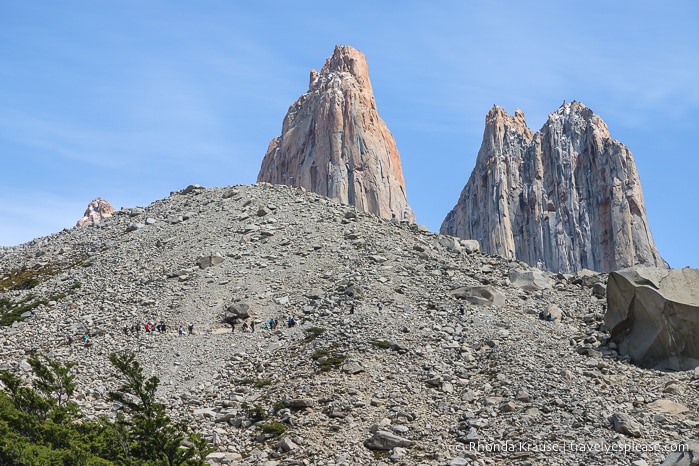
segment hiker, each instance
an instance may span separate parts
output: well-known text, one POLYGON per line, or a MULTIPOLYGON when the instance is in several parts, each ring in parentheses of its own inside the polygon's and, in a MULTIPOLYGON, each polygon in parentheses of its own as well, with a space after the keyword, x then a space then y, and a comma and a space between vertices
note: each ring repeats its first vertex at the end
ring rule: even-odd
POLYGON ((264 329, 269 329, 269 325, 268 322, 264 322, 264 329))
POLYGON ((85 346, 89 346, 88 345, 89 336, 87 332, 86 331, 83 335, 83 339, 84 343, 85 346))
POLYGON ((234 333, 235 329, 235 322, 234 320, 231 324, 231 333, 234 333))
POLYGON ((179 336, 183 336, 183 331, 184 333, 182 325, 180 325, 178 330, 179 336))
POLYGON ((254 324, 255 324, 253 320, 250 324, 250 332, 253 333, 254 333, 254 324))
POLYGON ((194 328, 193 324, 189 324, 188 327, 188 334, 191 335, 193 334, 193 326, 194 328))
POLYGON ((287 321, 288 327, 289 328, 290 328, 294 327, 296 323, 293 317, 291 316, 289 316, 287 321))
POLYGON ((269 323, 270 330, 274 330, 275 329, 274 320, 275 319, 270 318, 269 323))
POLYGON ((242 329, 243 332, 246 332, 248 329, 248 324, 245 322, 243 322, 242 329))
POLYGON ((383 305, 380 301, 377 303, 377 307, 380 312, 383 308, 383 305))
POLYGON ((68 335, 67 337, 67 341, 68 345, 72 345, 74 341, 75 340, 71 337, 73 336, 68 335))
POLYGON ((166 333, 166 326, 164 322, 162 320, 161 323, 161 329, 162 333, 166 333))
POLYGON ((459 308, 460 314, 461 315, 463 316, 465 313, 465 308, 463 304, 460 304, 459 308))
POLYGON ((276 329, 278 326, 278 320, 276 319, 274 319, 274 327, 272 328, 276 329))
POLYGON ((356 305, 352 304, 349 311, 349 314, 354 314, 355 308, 355 306, 356 305))

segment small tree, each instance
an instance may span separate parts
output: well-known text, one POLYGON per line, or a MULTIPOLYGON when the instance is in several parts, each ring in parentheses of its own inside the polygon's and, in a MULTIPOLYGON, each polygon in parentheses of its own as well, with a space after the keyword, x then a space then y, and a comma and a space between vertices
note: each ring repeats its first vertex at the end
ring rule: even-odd
POLYGON ((53 464, 92 465, 92 466, 113 464, 102 455, 108 456, 101 440, 105 430, 103 426, 89 421, 75 422, 79 415, 78 407, 69 399, 74 390, 73 377, 70 373, 73 363, 63 365, 48 358, 32 357, 29 361, 36 377, 33 383, 34 387, 25 384, 11 371, 0 371, 0 381, 5 386, 5 392, 0 391, 0 465, 24 465, 39 466, 53 464))
POLYGON ((204 458, 211 450, 203 446, 201 438, 194 435, 194 446, 186 448, 182 446, 187 427, 183 424, 173 425, 166 413, 166 406, 156 401, 156 395, 159 379, 154 376, 146 379, 140 365, 133 354, 120 354, 112 353, 109 358, 111 362, 122 375, 122 384, 118 391, 109 393, 109 398, 122 404, 130 415, 129 419, 120 413, 116 424, 121 426, 121 454, 128 464, 141 464, 174 466, 181 465, 193 466, 198 465, 205 465, 204 458))
POLYGON ((68 362, 64 364, 46 357, 40 358, 34 356, 28 361, 38 379, 34 385, 43 393, 48 397, 53 398, 56 402, 58 406, 63 406, 68 403, 75 389, 75 375, 70 373, 76 362, 68 362))

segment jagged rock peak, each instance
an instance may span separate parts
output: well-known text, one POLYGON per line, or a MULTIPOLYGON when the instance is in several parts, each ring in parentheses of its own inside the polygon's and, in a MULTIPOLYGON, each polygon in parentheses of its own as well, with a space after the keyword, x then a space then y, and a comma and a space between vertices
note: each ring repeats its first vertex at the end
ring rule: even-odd
POLYGON ((111 206, 109 202, 99 197, 89 203, 83 217, 78 220, 76 224, 79 227, 96 223, 103 219, 110 217, 115 213, 115 209, 111 206))
POLYGON ((601 118, 580 102, 563 103, 555 112, 551 113, 540 131, 533 133, 526 125, 523 112, 517 110, 512 117, 496 105, 487 113, 483 140, 473 171, 455 207, 446 217, 441 228, 442 233, 479 241, 483 251, 513 258, 556 272, 574 272, 585 268, 607 272, 638 264, 662 267, 668 267, 655 247, 647 221, 640 182, 632 154, 626 146, 612 139, 607 126, 601 118))
MULTIPOLYGON (((335 73, 348 73, 366 92, 373 93, 372 87, 369 79, 368 66, 365 55, 358 50, 346 45, 339 45, 335 47, 333 55, 327 59, 325 64, 319 74, 315 69, 311 70, 311 77, 309 85, 309 91, 319 84, 319 79, 324 85, 331 81, 336 77, 335 73)), ((349 78, 345 75, 344 79, 349 78)))
POLYGON ((494 105, 486 116, 486 126, 506 126, 517 131, 523 135, 527 135, 530 140, 533 133, 527 126, 524 113, 520 109, 516 109, 514 116, 510 116, 501 106, 494 105))
POLYGON ((257 181, 298 186, 328 197, 333 198, 384 218, 393 218, 415 223, 414 213, 408 204, 400 158, 394 138, 378 114, 369 77, 367 62, 363 53, 349 46, 337 46, 320 71, 311 70, 309 89, 291 106, 283 122, 281 135, 271 141, 262 163, 257 181))

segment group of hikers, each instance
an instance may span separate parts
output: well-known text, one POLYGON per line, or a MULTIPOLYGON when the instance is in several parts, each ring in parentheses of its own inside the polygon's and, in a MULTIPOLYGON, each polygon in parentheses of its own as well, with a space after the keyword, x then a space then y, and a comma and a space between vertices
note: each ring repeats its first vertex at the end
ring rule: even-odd
MULTIPOLYGON (((142 324, 137 323, 131 326, 125 325, 122 329, 124 335, 139 335, 142 327, 146 334, 162 334, 167 333, 168 327, 164 321, 160 319, 157 323, 149 322, 142 324)), ((275 318, 271 318, 267 321, 263 322, 263 328, 266 330, 276 330, 279 326, 279 321, 275 318)), ((184 336, 185 334, 192 335, 194 332, 194 325, 188 322, 186 329, 181 324, 178 329, 178 336, 184 336)), ((250 323, 243 321, 240 329, 242 332, 255 333, 255 321, 251 319, 250 323)), ((293 328, 298 324, 293 316, 289 316, 286 320, 287 328, 293 328)), ((83 342, 85 346, 91 346, 89 334, 86 330, 82 337, 83 342)), ((231 323, 231 332, 235 333, 238 322, 235 317, 231 323)), ((355 304, 351 304, 348 314, 354 314, 355 310, 355 304)), ((74 338, 68 335, 67 340, 68 345, 74 344, 74 338)), ((380 312, 383 308, 382 302, 378 301, 375 305, 380 312)), ((464 306, 460 305, 460 314, 464 316, 464 306)))
MULTIPOLYGON (((121 328, 124 335, 139 335, 142 327, 146 334, 163 334, 167 332, 168 327, 163 320, 156 323, 148 322, 144 324, 134 324, 132 327, 127 325, 121 328)), ((81 338, 83 342, 84 346, 91 346, 89 332, 85 331, 81 338)), ((194 325, 188 322, 186 332, 190 335, 192 335, 194 331, 194 325)), ((75 340, 72 336, 68 335, 66 339, 69 346, 74 344, 75 340)), ((178 331, 178 336, 182 336, 186 333, 184 327, 180 325, 178 331)))
MULTIPOLYGON (((147 333, 166 333, 167 327, 163 320, 162 320, 157 323, 147 322, 144 325, 144 331, 147 333)), ((139 334, 141 325, 137 323, 130 327, 128 325, 123 327, 122 330, 125 335, 134 334, 139 334)))
MULTIPOLYGON (((279 327, 279 322, 276 318, 271 318, 267 321, 263 322, 263 328, 266 330, 275 330, 279 327)), ((252 320, 249 325, 245 320, 240 327, 242 332, 254 333, 255 329, 255 322, 256 321, 252 320)), ((291 328, 297 325, 295 318, 292 315, 287 318, 287 327, 291 328)), ((231 323, 231 332, 234 333, 236 332, 237 319, 233 319, 231 323)))
MULTIPOLYGON (((91 346, 89 334, 86 330, 82 336, 83 343, 85 347, 91 346)), ((74 342, 74 338, 68 334, 67 339, 67 345, 72 346, 74 342)))

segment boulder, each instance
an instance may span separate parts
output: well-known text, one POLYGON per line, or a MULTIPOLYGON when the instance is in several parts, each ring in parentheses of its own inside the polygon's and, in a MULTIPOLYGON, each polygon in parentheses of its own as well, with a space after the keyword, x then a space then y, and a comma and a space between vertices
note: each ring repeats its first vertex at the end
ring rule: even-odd
POLYGON ((283 399, 283 403, 286 407, 294 409, 300 409, 311 408, 315 406, 315 400, 308 398, 295 398, 291 399, 283 399))
POLYGON ((641 437, 641 426, 639 422, 629 415, 624 413, 615 413, 611 416, 610 420, 612 424, 615 431, 629 436, 636 437, 641 437))
POLYGON ((681 404, 668 399, 659 399, 652 402, 647 405, 650 410, 658 413, 675 415, 683 413, 689 411, 689 408, 681 404))
POLYGON ((250 305, 246 303, 238 302, 240 303, 233 303, 225 310, 233 316, 231 317, 242 319, 246 319, 250 317, 250 305))
POLYGON ((225 258, 219 255, 210 255, 206 256, 202 256, 198 258, 196 262, 198 266, 202 269, 217 265, 223 262, 225 258))
POLYGON ((396 447, 401 447, 406 448, 412 446, 413 442, 390 432, 381 430, 377 430, 371 437, 364 442, 364 446, 372 450, 382 450, 386 451, 391 450, 396 447))
POLYGON ((611 334, 611 340, 616 343, 620 354, 630 357, 635 364, 648 368, 679 370, 692 370, 699 365, 699 339, 695 338, 699 330, 699 270, 690 268, 678 269, 668 269, 642 266, 637 266, 610 273, 607 288, 607 310, 604 321, 611 334))
POLYGON ((193 193, 195 194, 199 194, 205 191, 206 188, 198 184, 192 184, 183 189, 178 192, 180 194, 189 194, 193 193))
POLYGON ((278 441, 276 445, 276 448, 284 452, 288 452, 296 450, 300 447, 296 444, 288 437, 284 437, 278 441))
POLYGON ((660 466, 690 466, 699 464, 699 441, 693 440, 688 440, 688 441, 680 445, 673 446, 674 452, 667 456, 660 466))
POLYGON ((545 315, 547 318, 550 317, 550 320, 556 322, 560 322, 562 318, 562 312, 559 306, 554 303, 549 305, 546 311, 545 315))
POLYGON ((584 269, 577 271, 570 281, 574 284, 579 284, 583 286, 588 288, 592 288, 596 284, 605 282, 605 275, 588 269, 584 269))
POLYGON ((485 286, 468 286, 455 289, 450 292, 452 296, 459 299, 463 299, 473 304, 484 306, 491 306, 500 307, 505 304, 505 297, 501 292, 492 286, 487 285, 485 286))
POLYGON ((364 369, 360 363, 355 361, 351 361, 344 364, 343 364, 341 368, 342 372, 349 374, 356 374, 364 371, 364 369))
POLYGON ((469 254, 475 253, 480 251, 480 245, 478 241, 477 240, 469 239, 462 239, 460 242, 464 250, 469 254))
POLYGON ((438 240, 439 244, 449 250, 455 252, 461 252, 462 247, 461 246, 459 239, 452 236, 443 235, 439 235, 438 240))
POLYGON ((549 279, 544 271, 536 269, 531 269, 527 270, 523 269, 512 269, 509 273, 509 279, 512 286, 518 288, 528 291, 537 291, 551 288, 551 284, 549 279))

